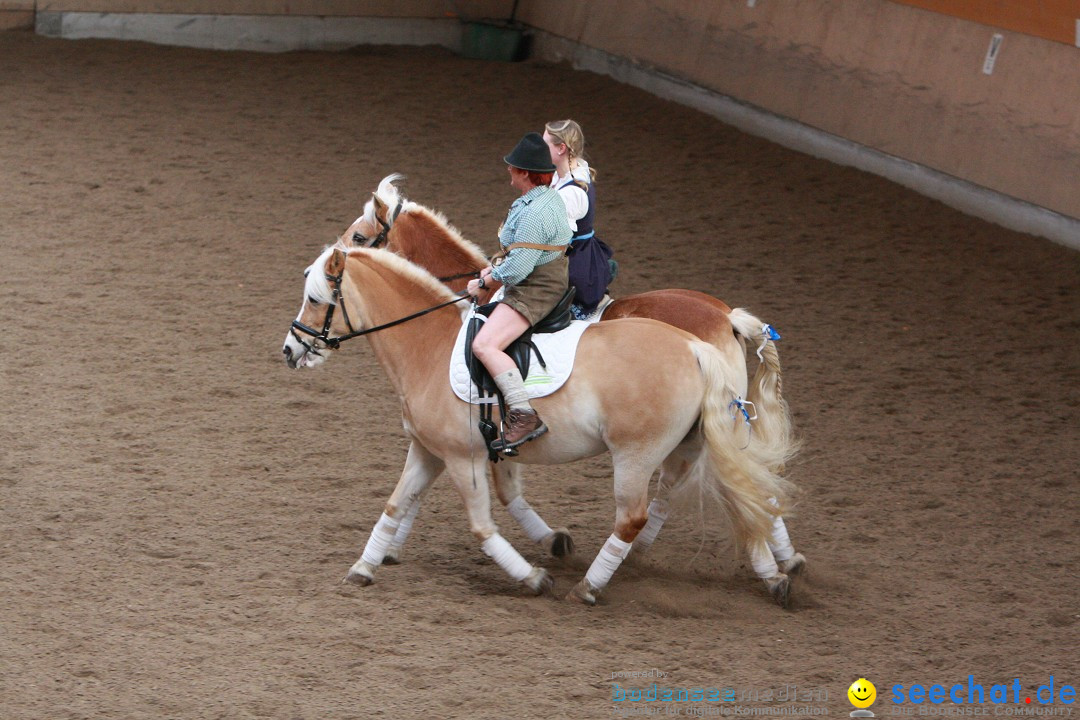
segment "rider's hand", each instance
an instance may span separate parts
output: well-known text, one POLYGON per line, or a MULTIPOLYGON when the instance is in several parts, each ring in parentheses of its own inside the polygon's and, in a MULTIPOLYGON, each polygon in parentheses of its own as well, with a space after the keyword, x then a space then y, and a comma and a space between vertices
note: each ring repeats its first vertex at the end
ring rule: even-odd
POLYGON ((478 279, 474 279, 469 281, 466 289, 469 295, 474 297, 478 297, 481 289, 480 280, 478 279))

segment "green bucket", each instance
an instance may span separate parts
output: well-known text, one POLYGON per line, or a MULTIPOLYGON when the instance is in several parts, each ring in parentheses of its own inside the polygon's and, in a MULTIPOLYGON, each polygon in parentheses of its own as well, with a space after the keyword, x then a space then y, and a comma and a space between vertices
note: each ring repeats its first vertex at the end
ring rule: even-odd
POLYGON ((463 24, 462 55, 469 58, 502 61, 514 61, 524 59, 526 52, 525 33, 522 27, 491 22, 476 21, 463 24))

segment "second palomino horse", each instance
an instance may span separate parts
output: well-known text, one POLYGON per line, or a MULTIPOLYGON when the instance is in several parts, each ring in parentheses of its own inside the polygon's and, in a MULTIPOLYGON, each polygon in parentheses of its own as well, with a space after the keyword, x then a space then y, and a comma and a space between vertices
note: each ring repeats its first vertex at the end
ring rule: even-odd
MULTIPOLYGON (((753 379, 744 379, 737 388, 754 414, 752 431, 766 442, 786 446, 792 453, 796 448, 789 409, 782 396, 780 362, 771 328, 741 308, 734 309, 706 293, 682 289, 665 289, 617 298, 603 312, 602 321, 630 317, 646 317, 664 322, 691 333, 732 356, 746 378, 745 340, 753 341, 759 361, 753 379)), ((394 174, 383 179, 365 207, 364 212, 339 239, 340 246, 384 247, 427 269, 453 290, 462 291, 467 281, 489 263, 476 245, 463 238, 440 214, 402 197, 396 183, 402 176, 394 174)), ((522 494, 519 466, 504 462, 492 467, 498 497, 532 540, 547 546, 555 556, 572 552, 573 543, 565 528, 552 529, 532 508, 522 494)), ((656 537, 668 513, 664 494, 672 478, 662 467, 656 498, 649 505, 649 521, 634 543, 638 554, 647 550, 656 537)), ((777 516, 769 545, 783 573, 795 575, 803 570, 805 557, 793 549, 782 518, 777 516)), ((396 562, 421 504, 415 502, 409 517, 404 520, 388 552, 387 562, 396 562)))
MULTIPOLYGON (((673 492, 699 499, 703 519, 726 521, 738 546, 748 547, 753 563, 774 596, 787 593, 788 581, 767 550, 774 520, 785 506, 791 485, 774 471, 787 457, 790 447, 765 442, 732 419, 730 408, 741 400, 736 389, 741 382, 738 359, 684 332, 657 321, 633 318, 593 325, 581 336, 573 372, 561 390, 534 401, 551 431, 521 448, 517 461, 528 464, 563 464, 609 451, 612 455, 616 512, 614 529, 583 578, 567 596, 591 604, 613 575, 648 519, 648 485, 653 472, 663 465, 673 492)), ((290 367, 317 367, 346 339, 366 334, 401 401, 403 419, 411 444, 405 468, 358 561, 351 568, 346 579, 362 584, 371 583, 402 520, 434 479, 445 469, 464 499, 471 527, 484 552, 514 579, 538 593, 551 588, 552 580, 544 569, 532 566, 499 533, 491 517, 489 491, 484 472, 487 452, 468 405, 454 394, 447 382, 451 351, 462 323, 462 311, 452 306, 459 299, 426 271, 388 251, 330 247, 308 268, 301 310, 284 342, 283 352, 290 367)))

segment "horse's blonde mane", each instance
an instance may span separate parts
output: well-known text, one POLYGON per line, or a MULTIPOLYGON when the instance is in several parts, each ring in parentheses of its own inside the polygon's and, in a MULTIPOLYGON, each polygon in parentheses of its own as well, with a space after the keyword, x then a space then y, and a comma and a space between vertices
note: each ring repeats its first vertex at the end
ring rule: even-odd
POLYGON ((363 255, 370 258, 389 272, 400 275, 431 292, 437 301, 450 300, 457 296, 425 269, 389 251, 377 249, 343 247, 341 243, 336 243, 325 248, 319 256, 306 270, 305 293, 307 297, 320 303, 333 304, 333 290, 326 276, 325 266, 335 249, 344 251, 347 255, 363 255))
MULTIPOLYGON (((388 207, 393 209, 400 200, 404 202, 396 183, 404 179, 404 175, 396 172, 383 178, 374 194, 388 207)), ((373 226, 377 226, 377 221, 375 213, 375 204, 374 198, 368 200, 365 204, 363 213, 358 220, 363 220, 373 226)), ((406 210, 403 205, 402 211, 406 210)))
POLYGON ((333 291, 326 276, 325 267, 331 253, 340 246, 335 244, 326 247, 318 257, 305 271, 305 297, 320 303, 333 304, 333 291))
POLYGON ((431 292, 436 301, 452 300, 458 296, 425 269, 394 253, 382 249, 353 248, 348 251, 348 255, 365 255, 390 272, 400 275, 431 292))
MULTIPOLYGON (((443 213, 404 198, 396 184, 405 177, 399 173, 394 173, 385 177, 380 183, 374 195, 391 210, 401 201, 401 213, 427 217, 444 231, 451 242, 457 246, 462 254, 480 266, 487 265, 487 258, 478 245, 464 238, 443 213)), ((360 219, 367 221, 372 226, 378 226, 375 214, 375 203, 373 198, 365 204, 364 213, 360 219)))

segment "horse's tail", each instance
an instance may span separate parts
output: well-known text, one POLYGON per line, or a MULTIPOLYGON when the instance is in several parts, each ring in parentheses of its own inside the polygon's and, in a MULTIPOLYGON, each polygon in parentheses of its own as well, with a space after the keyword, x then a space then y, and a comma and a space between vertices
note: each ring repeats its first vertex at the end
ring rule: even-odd
POLYGON ((715 347, 702 341, 693 341, 692 345, 705 381, 705 389, 700 420, 705 442, 697 471, 689 473, 686 481, 675 493, 692 501, 696 498, 685 496, 696 491, 699 508, 710 498, 719 501, 729 523, 737 547, 758 544, 770 538, 774 518, 787 509, 791 484, 773 470, 787 453, 781 447, 753 441, 737 404, 736 381, 734 371, 715 347))
POLYGON ((782 473, 785 463, 798 449, 789 407, 782 395, 782 380, 779 356, 771 328, 756 317, 742 308, 734 308, 729 315, 730 324, 740 336, 747 339, 758 355, 760 360, 753 377, 749 382, 746 400, 752 403, 758 417, 752 423, 754 438, 769 448, 768 453, 779 458, 778 464, 771 466, 774 471, 782 473))

